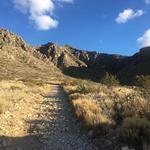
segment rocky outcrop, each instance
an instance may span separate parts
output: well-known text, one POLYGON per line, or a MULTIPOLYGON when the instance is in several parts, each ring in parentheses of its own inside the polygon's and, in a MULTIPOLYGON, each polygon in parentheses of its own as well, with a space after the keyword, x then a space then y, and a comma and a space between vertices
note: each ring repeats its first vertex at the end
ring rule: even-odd
POLYGON ((42 46, 38 48, 38 52, 39 51, 51 60, 58 67, 67 70, 65 73, 69 75, 71 75, 75 77, 79 77, 92 79, 96 81, 99 81, 107 72, 111 74, 113 74, 118 77, 121 82, 125 80, 130 82, 134 79, 136 75, 149 75, 150 73, 150 67, 149 69, 150 63, 150 47, 142 48, 139 52, 132 56, 128 57, 127 56, 115 55, 105 54, 97 52, 92 51, 80 50, 67 45, 68 46, 59 46, 53 43, 49 43, 47 44, 42 46))
POLYGON ((54 43, 51 43, 50 41, 50 43, 43 45, 37 48, 38 51, 43 54, 48 58, 58 67, 63 69, 69 67, 69 66, 73 66, 77 67, 86 66, 86 64, 82 61, 79 59, 72 53, 71 52, 69 48, 64 46, 59 46, 54 43))
POLYGON ((22 50, 30 52, 30 53, 36 57, 41 59, 45 59, 45 61, 50 61, 45 57, 39 52, 38 52, 34 46, 31 46, 24 41, 23 38, 13 33, 6 29, 1 29, 0 27, 0 50, 4 47, 11 47, 16 48, 14 47, 19 48, 23 49, 22 50))
POLYGON ((26 44, 22 38, 20 36, 16 35, 13 33, 5 29, 0 29, 0 48, 1 48, 5 45, 15 46, 16 47, 20 47, 25 50, 28 50, 32 48, 27 44, 26 44))

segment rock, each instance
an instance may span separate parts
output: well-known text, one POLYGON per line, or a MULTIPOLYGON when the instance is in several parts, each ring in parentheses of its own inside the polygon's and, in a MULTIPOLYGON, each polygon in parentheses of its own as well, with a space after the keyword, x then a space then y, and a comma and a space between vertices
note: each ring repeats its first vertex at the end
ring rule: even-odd
POLYGON ((91 129, 88 133, 88 137, 93 137, 94 133, 93 129, 92 131, 91 129))

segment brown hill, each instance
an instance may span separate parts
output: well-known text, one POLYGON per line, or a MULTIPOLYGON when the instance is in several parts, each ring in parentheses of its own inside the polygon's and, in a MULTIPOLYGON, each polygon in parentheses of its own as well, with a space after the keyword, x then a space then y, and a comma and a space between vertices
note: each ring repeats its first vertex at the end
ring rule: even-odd
POLYGON ((7 79, 12 80, 14 79, 19 80, 43 80, 41 81, 49 79, 51 77, 55 77, 57 74, 57 76, 61 74, 59 70, 55 67, 51 61, 43 57, 43 55, 38 52, 37 51, 34 47, 30 46, 20 37, 4 29, 0 29, 0 77, 1 80, 7 79))

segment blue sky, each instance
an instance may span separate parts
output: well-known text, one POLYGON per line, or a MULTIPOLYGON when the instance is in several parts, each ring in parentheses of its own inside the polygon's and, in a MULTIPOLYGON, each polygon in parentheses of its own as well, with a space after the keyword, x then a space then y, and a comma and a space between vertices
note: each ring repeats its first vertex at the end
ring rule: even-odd
POLYGON ((50 41, 63 45, 68 44, 74 47, 82 49, 98 51, 104 53, 111 53, 127 55, 131 55, 138 51, 140 47, 146 46, 150 45, 150 0, 73 0, 8 0, 0 1, 0 27, 6 28, 13 32, 17 33, 21 36, 30 44, 35 45, 44 44, 50 41))

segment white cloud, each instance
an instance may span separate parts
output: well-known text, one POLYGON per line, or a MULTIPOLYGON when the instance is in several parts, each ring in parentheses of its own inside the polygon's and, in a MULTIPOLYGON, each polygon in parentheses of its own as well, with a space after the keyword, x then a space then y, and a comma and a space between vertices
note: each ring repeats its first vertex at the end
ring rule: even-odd
POLYGON ((150 4, 150 0, 145 0, 146 5, 147 4, 150 4))
POLYGON ((150 46, 150 29, 148 29, 142 36, 137 39, 137 40, 141 47, 143 47, 150 46))
POLYGON ((123 12, 119 13, 118 17, 116 18, 116 22, 119 23, 119 24, 128 22, 128 21, 137 17, 139 17, 143 15, 144 13, 144 11, 143 10, 139 10, 135 11, 134 10, 129 8, 130 9, 125 9, 123 12))
POLYGON ((37 16, 33 17, 35 16, 31 17, 31 21, 32 19, 35 23, 37 29, 40 30, 48 30, 52 28, 54 28, 58 26, 58 21, 54 19, 53 20, 50 16, 46 15, 40 15, 42 16, 37 16))
MULTIPOLYGON (((13 0, 13 3, 15 7, 16 8, 21 11, 21 12, 29 15, 29 19, 35 22, 35 27, 39 30, 48 30, 52 28, 56 28, 57 27, 59 23, 58 20, 57 20, 52 17, 55 9, 55 5, 58 1, 54 0, 13 0)), ((60 1, 58 2, 67 3, 71 3, 74 1, 72 0, 58 0, 60 1)))

